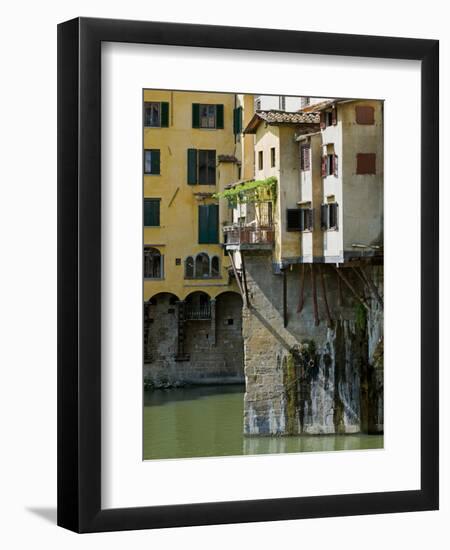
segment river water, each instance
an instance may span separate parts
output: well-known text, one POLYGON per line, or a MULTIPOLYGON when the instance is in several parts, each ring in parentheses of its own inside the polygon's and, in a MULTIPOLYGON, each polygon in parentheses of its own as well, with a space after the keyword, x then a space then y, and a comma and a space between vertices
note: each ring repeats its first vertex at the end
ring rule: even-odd
POLYGON ((241 384, 227 386, 206 386, 148 391, 144 392, 144 459, 158 459, 244 455, 328 451, 383 448, 383 436, 360 434, 342 435, 266 437, 244 437, 242 433, 244 388, 241 384))

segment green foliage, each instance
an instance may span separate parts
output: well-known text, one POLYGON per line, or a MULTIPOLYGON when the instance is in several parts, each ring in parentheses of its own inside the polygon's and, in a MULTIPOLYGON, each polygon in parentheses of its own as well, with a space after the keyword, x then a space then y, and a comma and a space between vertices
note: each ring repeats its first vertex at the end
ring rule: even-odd
POLYGON ((358 302, 355 307, 356 325, 357 328, 362 331, 366 329, 367 316, 366 309, 362 304, 358 302))
POLYGON ((247 182, 213 195, 214 198, 219 199, 223 198, 227 199, 230 207, 234 207, 242 203, 256 203, 265 200, 268 194, 268 200, 273 200, 275 203, 277 196, 277 177, 272 176, 263 180, 256 180, 247 182))

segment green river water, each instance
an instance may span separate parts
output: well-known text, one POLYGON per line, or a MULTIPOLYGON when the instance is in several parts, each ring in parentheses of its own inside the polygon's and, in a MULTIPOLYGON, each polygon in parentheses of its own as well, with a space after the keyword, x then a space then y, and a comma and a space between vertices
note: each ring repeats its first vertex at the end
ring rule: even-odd
POLYGON ((241 384, 228 386, 206 386, 144 391, 144 459, 159 459, 222 456, 310 452, 383 448, 383 436, 362 434, 342 435, 267 437, 244 437, 242 433, 244 388, 241 384))

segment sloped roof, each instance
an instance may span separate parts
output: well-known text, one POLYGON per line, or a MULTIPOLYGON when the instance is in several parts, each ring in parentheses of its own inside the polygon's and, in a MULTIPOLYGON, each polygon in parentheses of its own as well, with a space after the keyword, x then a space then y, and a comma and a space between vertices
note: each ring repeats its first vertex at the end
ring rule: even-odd
POLYGON ((286 124, 290 125, 313 124, 319 124, 320 120, 320 115, 315 112, 311 112, 307 113, 303 112, 289 112, 278 110, 257 110, 244 131, 246 134, 255 133, 258 126, 261 122, 271 125, 279 125, 286 124))

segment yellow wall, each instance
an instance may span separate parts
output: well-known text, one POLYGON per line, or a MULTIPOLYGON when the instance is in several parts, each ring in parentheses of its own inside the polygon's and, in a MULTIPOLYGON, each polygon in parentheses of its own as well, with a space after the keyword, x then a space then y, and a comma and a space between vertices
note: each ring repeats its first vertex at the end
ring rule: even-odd
MULTIPOLYGON (((198 244, 198 205, 217 203, 212 197, 199 197, 198 193, 213 193, 222 191, 225 185, 237 180, 237 165, 232 163, 219 163, 216 167, 216 185, 188 185, 187 180, 187 148, 216 149, 216 159, 220 154, 234 155, 236 148, 233 126, 233 111, 235 104, 235 94, 180 92, 144 90, 144 101, 165 101, 170 103, 168 128, 144 128, 144 149, 160 149, 160 175, 144 175, 144 198, 160 198, 160 227, 144 227, 144 245, 155 246, 164 256, 164 276, 162 280, 150 279, 144 280, 144 297, 146 301, 159 292, 171 292, 182 300, 190 293, 197 290, 206 291, 211 298, 227 290, 238 291, 235 283, 228 285, 228 272, 229 260, 223 253, 222 247, 217 244, 198 244), (184 278, 184 259, 190 255, 194 256, 200 252, 206 252, 211 257, 216 254, 220 259, 221 279, 194 280, 184 278), (192 103, 224 104, 224 129, 192 129, 192 103), (181 265, 176 265, 176 258, 181 258, 181 265)), ((222 230, 223 208, 219 210, 219 239, 223 240, 222 230)))

